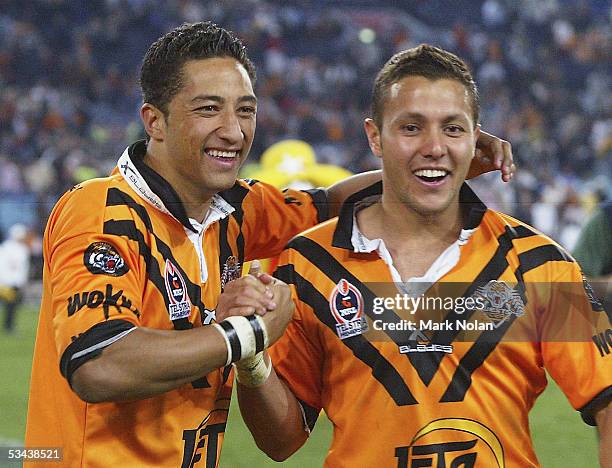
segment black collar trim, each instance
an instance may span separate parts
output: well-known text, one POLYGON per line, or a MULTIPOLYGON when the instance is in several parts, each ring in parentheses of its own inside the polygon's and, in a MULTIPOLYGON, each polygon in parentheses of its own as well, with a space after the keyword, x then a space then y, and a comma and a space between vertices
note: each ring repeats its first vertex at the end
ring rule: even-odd
MULTIPOLYGON (((370 196, 382 194, 382 180, 350 196, 344 203, 341 208, 337 225, 333 235, 332 246, 353 251, 352 236, 353 231, 354 213, 355 204, 370 196)), ((466 182, 461 187, 459 197, 459 202, 464 214, 464 224, 463 229, 474 229, 479 226, 487 209, 486 205, 481 201, 466 182)))
POLYGON ((128 153, 130 158, 137 170, 146 182, 150 188, 160 199, 168 211, 184 226, 194 232, 198 232, 192 225, 187 214, 184 206, 178 195, 171 185, 159 174, 144 162, 144 157, 146 154, 147 146, 145 140, 139 140, 128 147, 128 153))

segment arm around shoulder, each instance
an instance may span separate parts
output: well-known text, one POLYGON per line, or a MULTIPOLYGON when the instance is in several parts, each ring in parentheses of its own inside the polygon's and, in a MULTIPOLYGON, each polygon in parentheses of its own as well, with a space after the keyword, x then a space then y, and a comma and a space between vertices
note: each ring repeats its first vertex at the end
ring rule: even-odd
POLYGON ((382 177, 382 170, 374 170, 353 175, 330 186, 326 190, 329 207, 329 217, 332 218, 338 215, 341 206, 348 197, 377 182, 381 181, 382 177))

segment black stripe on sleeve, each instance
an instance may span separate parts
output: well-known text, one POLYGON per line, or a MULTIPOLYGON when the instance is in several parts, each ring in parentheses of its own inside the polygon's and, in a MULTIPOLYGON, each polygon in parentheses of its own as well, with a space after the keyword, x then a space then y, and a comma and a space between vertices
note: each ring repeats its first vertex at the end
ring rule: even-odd
POLYGON ((304 413, 305 423, 308 427, 311 432, 314 428, 320 413, 320 409, 315 408, 309 405, 303 401, 298 399, 298 402, 302 408, 304 413))
POLYGON ((302 190, 311 196, 316 210, 317 210, 317 221, 320 223, 329 219, 329 204, 326 190, 322 189, 307 189, 309 190, 302 190))
POLYGON ((256 353, 263 351, 264 347, 264 332, 259 321, 254 314, 250 316, 246 316, 254 332, 256 344, 256 353))
POLYGON ((218 323, 224 330, 229 341, 232 353, 232 362, 240 361, 241 357, 241 352, 242 352, 240 340, 235 329, 230 322, 226 321, 222 321, 218 323))
POLYGON ((104 349, 119 339, 121 334, 135 327, 133 323, 120 319, 116 319, 100 323, 94 326, 76 338, 65 350, 60 359, 60 373, 67 379, 70 385, 72 376, 79 367, 88 361, 100 355, 104 349))
POLYGON ((592 426, 596 426, 596 423, 594 411, 601 406, 601 407, 605 407, 606 402, 609 403, 612 398, 612 387, 607 387, 590 401, 590 402, 579 410, 582 418, 585 423, 592 426))
POLYGON ((131 210, 135 212, 142 221, 149 232, 153 231, 151 219, 144 206, 139 204, 128 194, 116 188, 110 188, 107 193, 106 206, 128 206, 131 210))
MULTIPOLYGON (((398 406, 403 406, 417 404, 417 402, 403 378, 388 360, 365 338, 361 334, 340 341, 348 347, 355 357, 371 368, 372 374, 380 383, 398 406)), ((308 281, 294 271, 292 265, 283 265, 276 270, 275 276, 284 281, 295 285, 297 290, 299 299, 312 308, 320 322, 336 334, 335 321, 329 312, 329 304, 326 298, 308 281)))
POLYGON ((549 244, 540 246, 524 252, 518 255, 521 270, 523 274, 540 266, 548 262, 555 261, 564 261, 573 263, 573 259, 566 253, 554 245, 549 244))

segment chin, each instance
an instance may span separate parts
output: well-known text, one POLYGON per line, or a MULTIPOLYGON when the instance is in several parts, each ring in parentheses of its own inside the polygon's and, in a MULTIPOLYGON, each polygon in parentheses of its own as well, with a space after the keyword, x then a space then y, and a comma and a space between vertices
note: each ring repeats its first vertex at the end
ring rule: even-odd
POLYGON ((216 191, 221 191, 226 190, 230 188, 234 185, 237 178, 237 173, 228 174, 226 173, 224 174, 217 174, 214 180, 210 180, 211 184, 210 185, 215 188, 216 191))
POLYGON ((444 201, 438 200, 403 200, 403 203, 419 215, 425 217, 431 217, 435 216, 440 215, 447 211, 451 203, 445 199, 444 201))
POLYGON ((224 184, 218 184, 218 185, 215 191, 218 193, 229 189, 232 188, 235 183, 236 179, 232 179, 232 180, 224 184))

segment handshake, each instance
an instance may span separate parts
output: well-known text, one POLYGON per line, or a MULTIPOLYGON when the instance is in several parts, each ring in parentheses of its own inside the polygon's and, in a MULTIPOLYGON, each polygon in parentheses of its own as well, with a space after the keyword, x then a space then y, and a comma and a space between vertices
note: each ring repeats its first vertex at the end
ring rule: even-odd
POLYGON ((264 384, 271 371, 270 359, 264 356, 264 350, 280 338, 291 320, 295 309, 288 284, 260 271, 260 264, 256 259, 251 265, 248 275, 227 283, 219 299, 216 311, 218 321, 214 325, 223 336, 227 347, 227 365, 234 363, 237 373, 237 379, 243 386, 256 387, 264 384))

